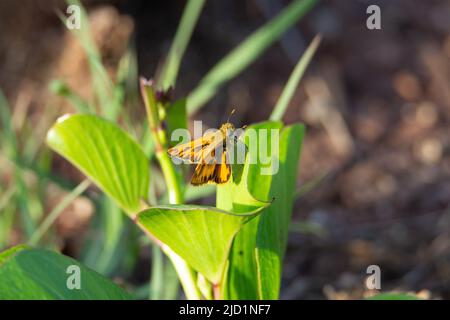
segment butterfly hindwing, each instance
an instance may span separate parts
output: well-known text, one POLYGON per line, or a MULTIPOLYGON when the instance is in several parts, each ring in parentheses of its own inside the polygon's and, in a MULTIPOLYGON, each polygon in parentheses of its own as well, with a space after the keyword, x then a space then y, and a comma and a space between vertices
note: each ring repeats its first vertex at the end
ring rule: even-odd
MULTIPOLYGON (((191 184, 197 186, 202 185, 208 183, 215 183, 219 184, 226 183, 229 179, 231 175, 231 168, 230 164, 226 163, 226 151, 223 151, 221 158, 221 163, 217 163, 214 159, 214 163, 202 163, 198 164, 191 180, 191 184)), ((212 158, 215 159, 213 154, 212 158)))
POLYGON ((197 186, 205 184, 211 181, 214 181, 214 176, 215 172, 216 164, 205 164, 201 163, 197 165, 197 166, 192 177, 191 182, 192 185, 197 186))
POLYGON ((222 160, 220 164, 216 164, 215 169, 214 181, 218 184, 226 183, 229 179, 231 175, 231 168, 230 164, 226 163, 226 152, 223 152, 222 156, 222 160))

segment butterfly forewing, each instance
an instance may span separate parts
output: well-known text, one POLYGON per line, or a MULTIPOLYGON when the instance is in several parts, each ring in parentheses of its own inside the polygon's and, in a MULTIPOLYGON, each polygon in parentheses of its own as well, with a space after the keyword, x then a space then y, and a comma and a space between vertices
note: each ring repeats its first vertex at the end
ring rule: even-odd
POLYGON ((215 144, 219 140, 216 133, 209 133, 211 134, 206 134, 200 138, 194 140, 187 143, 181 144, 169 149, 168 154, 172 157, 178 158, 188 163, 200 163, 206 154, 205 149, 215 144))

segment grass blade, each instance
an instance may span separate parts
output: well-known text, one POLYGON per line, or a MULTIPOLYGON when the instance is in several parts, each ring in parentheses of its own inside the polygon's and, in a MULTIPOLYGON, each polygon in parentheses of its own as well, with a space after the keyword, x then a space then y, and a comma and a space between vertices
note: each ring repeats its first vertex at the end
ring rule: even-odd
POLYGON ((152 249, 152 268, 151 272, 150 293, 149 298, 152 300, 158 300, 162 299, 164 286, 163 280, 164 276, 163 253, 159 247, 153 244, 152 249))
POLYGON ((193 1, 188 1, 185 8, 173 42, 162 70, 159 85, 166 89, 171 86, 175 85, 176 80, 181 61, 193 31, 205 2, 204 0, 197 0, 193 1))
MULTIPOLYGON (((21 156, 16 134, 12 125, 12 119, 9 105, 3 93, 0 90, 0 122, 2 126, 2 137, 3 151, 8 159, 15 163, 19 161, 21 156)), ((28 193, 22 171, 15 167, 13 172, 14 182, 17 187, 17 191, 15 194, 15 201, 17 201, 21 219, 24 231, 27 236, 31 235, 34 231, 35 225, 32 214, 32 205, 27 193, 28 193)))
POLYGON ((194 113, 206 103, 218 90, 224 83, 236 76, 255 60, 289 28, 313 7, 317 0, 297 0, 288 6, 279 14, 276 17, 253 33, 237 47, 234 49, 212 68, 210 72, 201 80, 199 84, 189 95, 187 101, 188 102, 187 109, 189 114, 194 113))
POLYGON ((82 182, 66 196, 62 200, 49 214, 33 234, 30 238, 29 243, 31 245, 36 245, 44 234, 51 226, 56 220, 66 207, 71 204, 73 200, 83 193, 88 187, 90 184, 90 180, 85 180, 82 182))
POLYGON ((49 86, 49 90, 59 96, 66 98, 75 108, 78 112, 83 113, 94 113, 90 105, 82 98, 78 95, 73 92, 64 81, 57 79, 51 82, 49 86))
POLYGON ((9 187, 8 187, 5 191, 1 189, 2 193, 0 196, 0 211, 2 211, 7 205, 10 200, 14 195, 16 191, 16 187, 17 186, 13 185, 9 187))
POLYGON ((124 239, 126 231, 124 216, 119 207, 107 196, 103 194, 100 199, 95 219, 93 222, 93 227, 98 235, 93 237, 88 240, 84 249, 84 254, 82 260, 85 264, 101 274, 108 276, 114 275, 124 261, 124 257, 126 252, 129 238, 124 239))
POLYGON ((173 300, 178 299, 178 296, 180 284, 176 271, 173 265, 169 260, 168 258, 165 258, 164 283, 164 288, 163 295, 162 299, 167 300, 173 300))
MULTIPOLYGON (((94 91, 97 95, 98 102, 101 108, 103 115, 110 120, 114 120, 115 114, 115 109, 110 107, 113 106, 113 84, 107 72, 102 63, 100 54, 92 37, 92 33, 89 24, 89 20, 83 6, 79 0, 67 0, 68 5, 76 5, 80 8, 81 16, 81 29, 75 29, 77 28, 71 30, 78 40, 85 51, 87 56, 95 90, 94 91)), ((62 21, 65 21, 65 17, 61 15, 62 21)))
POLYGON ((295 92, 302 77, 304 73, 319 45, 321 40, 321 36, 316 36, 300 59, 293 71, 288 81, 285 86, 281 95, 269 119, 275 121, 281 120, 290 102, 292 97, 295 92))
POLYGON ((32 213, 36 213, 40 208, 36 208, 32 202, 30 193, 26 185, 23 173, 17 168, 15 168, 14 175, 14 179, 17 186, 17 191, 16 195, 15 200, 18 204, 19 214, 20 212, 21 225, 23 229, 26 236, 29 237, 33 234, 36 228, 36 222, 34 218, 35 215, 32 213))
POLYGON ((18 157, 18 153, 17 138, 13 128, 12 127, 12 122, 9 104, 8 103, 2 91, 0 89, 0 120, 2 131, 1 129, 3 146, 3 151, 6 151, 6 156, 15 161, 18 157))
POLYGON ((10 234, 13 226, 16 207, 14 201, 11 201, 15 195, 16 191, 16 185, 11 185, 6 190, 0 189, 1 194, 0 199, 0 248, 7 246, 10 240, 10 234))

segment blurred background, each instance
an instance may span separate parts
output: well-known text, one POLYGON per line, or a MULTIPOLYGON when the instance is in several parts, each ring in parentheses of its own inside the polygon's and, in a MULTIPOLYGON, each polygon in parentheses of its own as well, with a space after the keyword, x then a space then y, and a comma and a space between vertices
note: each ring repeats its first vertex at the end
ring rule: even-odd
MULTIPOLYGON (((450 299, 450 2, 443 0, 414 1, 406 0, 340 1, 322 0, 245 71, 222 88, 216 96, 190 119, 203 120, 208 126, 218 127, 234 107, 237 111, 232 121, 237 125, 249 124, 267 119, 298 59, 316 34, 321 32, 323 39, 284 117, 285 123, 304 122, 307 128, 298 178, 298 196, 295 204, 281 290, 281 299, 345 299, 360 298, 368 294, 364 284, 367 266, 380 265, 382 290, 412 291, 426 298, 450 299), (381 30, 367 30, 366 7, 375 3, 381 7, 381 30)), ((146 298, 151 274, 150 261, 162 258, 153 254, 149 244, 122 214, 110 214, 116 210, 94 186, 72 199, 59 211, 57 207, 84 178, 73 166, 50 151, 44 142, 46 132, 59 115, 75 111, 69 99, 87 99, 92 93, 92 81, 85 52, 57 15, 68 7, 64 1, 1 0, 0 5, 0 87, 5 97, 2 112, 11 114, 9 120, 2 123, 0 157, 0 250, 35 238, 35 243, 75 257, 100 272, 133 289, 136 297, 146 298), (40 224, 52 212, 57 212, 54 223, 37 236, 40 224), (63 80, 75 94, 69 97, 61 88, 55 89, 55 79, 63 80)), ((167 54, 185 4, 182 0, 162 1, 82 1, 88 13, 93 37, 109 74, 116 75, 126 56, 126 121, 130 130, 145 115, 137 89, 137 75, 151 77, 157 72, 161 57, 167 54)), ((253 31, 273 17, 291 1, 281 0, 207 1, 182 62, 174 97, 181 97, 190 92, 212 66, 253 31)), ((214 195, 205 199, 192 201, 198 203, 214 203, 214 195)))

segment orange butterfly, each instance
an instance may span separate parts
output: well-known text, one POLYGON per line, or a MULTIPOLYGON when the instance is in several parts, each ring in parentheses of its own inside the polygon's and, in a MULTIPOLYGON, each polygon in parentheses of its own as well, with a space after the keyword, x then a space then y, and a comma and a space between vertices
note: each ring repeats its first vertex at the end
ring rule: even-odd
MULTIPOLYGON (((222 184, 228 182, 231 175, 231 167, 227 160, 227 143, 234 135, 234 142, 237 142, 237 137, 235 134, 235 128, 233 124, 226 122, 215 132, 205 134, 200 138, 187 143, 178 145, 168 150, 169 155, 183 160, 189 163, 198 163, 196 167, 195 171, 191 180, 191 184, 195 186, 211 183, 222 184)), ((235 111, 233 110, 230 115, 235 111)))

